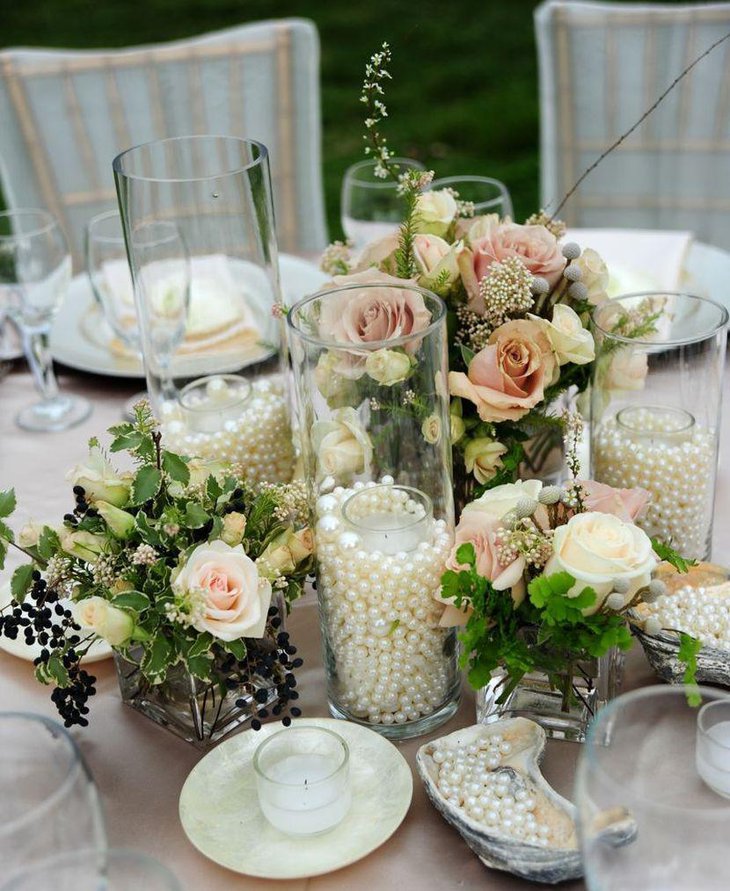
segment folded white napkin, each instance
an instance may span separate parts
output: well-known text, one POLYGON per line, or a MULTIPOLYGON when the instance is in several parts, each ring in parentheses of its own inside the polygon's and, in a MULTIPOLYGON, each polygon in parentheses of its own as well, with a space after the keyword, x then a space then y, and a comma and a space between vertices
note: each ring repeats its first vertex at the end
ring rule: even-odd
POLYGON ((575 241, 582 249, 591 248, 598 252, 608 266, 610 277, 608 292, 610 297, 642 291, 681 290, 683 278, 683 269, 693 237, 691 232, 652 230, 575 228, 568 230, 565 241, 575 241))

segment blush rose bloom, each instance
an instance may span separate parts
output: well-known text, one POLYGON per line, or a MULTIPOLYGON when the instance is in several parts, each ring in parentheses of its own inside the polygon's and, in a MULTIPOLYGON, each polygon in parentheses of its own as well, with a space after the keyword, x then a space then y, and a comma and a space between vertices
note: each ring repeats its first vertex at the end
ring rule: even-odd
MULTIPOLYGON (((500 521, 481 512, 475 512, 463 513, 455 533, 455 544, 446 564, 447 569, 458 570, 468 568, 459 564, 456 559, 456 552, 461 544, 472 543, 476 557, 476 569, 479 574, 490 581, 496 590, 509 590, 516 606, 524 600, 525 590, 523 576, 526 564, 524 558, 520 556, 510 564, 504 565, 500 563, 497 550, 496 535, 500 521)), ((436 599, 447 605, 439 622, 442 627, 465 624, 472 611, 471 605, 461 610, 455 606, 453 600, 444 598, 439 594, 436 599)))
POLYGON ((257 566, 240 544, 233 548, 220 540, 199 545, 192 553, 172 582, 173 591, 179 594, 191 594, 202 597, 204 604, 203 615, 193 625, 198 632, 208 632, 218 639, 230 641, 244 637, 261 638, 264 633, 266 619, 271 600, 272 591, 270 582, 260 577, 257 566))
POLYGON ((606 389, 615 390, 643 390, 648 372, 648 358, 646 353, 636 351, 630 348, 622 348, 609 357, 609 363, 605 373, 604 385, 606 389))
POLYGON ((548 338, 552 347, 559 365, 570 363, 581 365, 591 362, 595 359, 595 349, 594 340, 591 332, 584 327, 578 314, 571 308, 564 304, 556 304, 553 309, 552 321, 528 313, 528 318, 540 325, 548 338))
POLYGON ((417 281, 421 286, 443 295, 459 280, 460 273, 459 266, 459 258, 466 249, 462 241, 457 241, 453 246, 438 236, 420 234, 415 236, 413 243, 413 253, 417 268, 417 281))
POLYGON ((547 576, 564 570, 577 580, 566 596, 575 597, 587 587, 593 588, 598 596, 595 604, 584 611, 587 616, 595 613, 609 594, 613 592, 615 579, 627 582, 627 591, 623 593, 625 607, 639 589, 649 584, 652 572, 657 563, 649 536, 635 524, 625 522, 616 516, 598 512, 586 512, 575 515, 564 525, 554 530, 553 553, 544 570, 547 576))
POLYGON ((476 405, 480 418, 486 422, 515 421, 520 419, 543 399, 544 388, 551 383, 556 366, 550 342, 539 324, 530 320, 515 320, 506 323, 495 330, 490 337, 487 346, 474 356, 466 374, 459 372, 449 372, 450 395, 467 399, 476 405))
POLYGON ((460 266, 462 277, 469 299, 469 308, 479 313, 481 298, 478 291, 480 283, 490 270, 493 264, 514 257, 520 260, 532 275, 546 279, 551 287, 556 285, 567 263, 556 237, 543 226, 510 223, 493 223, 481 237, 470 239, 471 257, 463 257, 460 266))
POLYGON ((585 509, 589 511, 613 515, 626 522, 633 522, 642 514, 651 497, 650 492, 640 487, 632 488, 618 488, 592 480, 580 481, 585 509))

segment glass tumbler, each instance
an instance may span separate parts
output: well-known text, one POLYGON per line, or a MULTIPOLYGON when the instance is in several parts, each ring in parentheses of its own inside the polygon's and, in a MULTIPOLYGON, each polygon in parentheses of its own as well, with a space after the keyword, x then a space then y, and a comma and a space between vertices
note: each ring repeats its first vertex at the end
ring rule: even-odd
POLYGON ((275 311, 280 302, 277 253, 267 148, 255 141, 223 136, 187 136, 158 141, 132 148, 115 158, 113 167, 141 326, 142 347, 151 402, 161 420, 163 437, 171 449, 202 459, 228 458, 249 469, 250 482, 285 482, 292 478, 293 455, 286 385, 280 354, 282 324, 275 311), (189 260, 189 308, 183 336, 175 342, 156 338, 150 328, 150 307, 166 304, 166 290, 145 277, 138 234, 152 223, 175 225, 189 260), (196 382, 215 414, 217 397, 229 403, 227 375, 243 376, 251 386, 251 395, 236 418, 227 416, 217 429, 204 431, 188 427, 189 415, 179 401, 180 390, 196 382), (268 477, 258 472, 265 465, 268 477))
POLYGON ((366 724, 387 736, 401 738, 423 734, 447 719, 456 709, 459 691, 455 629, 440 626, 444 606, 435 600, 453 539, 453 499, 446 371, 446 307, 436 295, 385 275, 382 283, 355 284, 323 291, 295 304, 288 316, 291 355, 297 392, 298 419, 318 549, 318 589, 330 712, 366 724))
POLYGON ((106 844, 101 805, 92 777, 73 739, 60 725, 39 715, 8 712, 0 712, 0 822, 0 859, 3 881, 50 857, 91 848, 98 852, 105 850, 106 844))
MULTIPOLYGON (((700 754, 697 744, 699 707, 689 704, 684 687, 653 686, 627 693, 614 700, 595 717, 579 757, 575 796, 588 891, 623 891, 640 887, 644 891, 684 891, 691 888, 706 891, 722 891, 727 888, 727 840, 730 833, 730 802, 706 783, 696 761, 700 754)), ((706 709, 721 701, 730 705, 730 695, 717 689, 695 687, 706 709)))
POLYGON ((596 352, 591 398, 591 458, 593 479, 619 488, 642 487, 652 495, 647 510, 638 522, 647 533, 680 551, 684 556, 703 560, 710 557, 728 313, 724 307, 707 299, 680 293, 649 293, 624 296, 604 303, 593 311, 593 324, 596 352))
POLYGON ((508 217, 513 220, 514 216, 511 198, 507 187, 500 181, 492 178, 480 176, 452 176, 433 180, 428 190, 439 190, 448 188, 453 190, 458 201, 473 205, 474 217, 489 214, 498 214, 501 219, 508 217))
MULTIPOLYGON (((398 193, 398 183, 391 178, 383 179, 374 176, 375 161, 365 160, 350 166, 344 174, 341 196, 341 221, 344 234, 358 251, 368 243, 391 233, 399 227, 405 214, 405 205, 402 198, 398 193)), ((405 158, 392 158, 392 164, 398 166, 399 174, 410 170, 425 170, 424 165, 417 161, 405 158)))

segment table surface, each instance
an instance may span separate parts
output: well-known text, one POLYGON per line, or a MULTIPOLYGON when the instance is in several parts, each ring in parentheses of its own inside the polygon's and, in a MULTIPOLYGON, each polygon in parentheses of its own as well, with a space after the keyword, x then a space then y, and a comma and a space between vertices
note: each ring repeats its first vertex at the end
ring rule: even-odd
MULTIPOLYGON (((282 891, 298 889, 377 889, 399 887, 406 889, 490 889, 502 891, 529 887, 525 881, 485 868, 460 837, 430 805, 415 770, 415 750, 430 737, 407 741, 399 746, 414 773, 414 798, 404 823, 386 844, 354 865, 331 874, 306 880, 272 882, 240 876, 209 862, 188 843, 178 819, 178 797, 186 777, 201 755, 194 749, 121 704, 112 661, 93 666, 98 681, 88 728, 72 731, 94 774, 105 808, 110 845, 135 848, 155 856, 174 871, 185 888, 210 890, 278 888, 282 891)), ((140 388, 137 383, 62 372, 61 388, 90 397, 95 407, 92 416, 78 429, 52 434, 28 434, 14 425, 15 412, 36 398, 31 378, 22 366, 0 381, 0 489, 15 485, 20 507, 12 523, 16 531, 26 519, 54 520, 70 509, 71 494, 64 476, 66 469, 84 457, 86 440, 119 420, 124 399, 140 388)), ((289 629, 306 663, 298 673, 304 716, 327 716, 315 603, 307 598, 293 609, 289 629)), ((48 690, 34 682, 32 664, 0 652, 0 710, 27 710, 55 716, 48 690)), ((550 741, 543 762, 543 774, 565 797, 571 797, 574 765, 580 747, 572 743, 550 741)), ((722 459, 718 481, 713 559, 728 563, 726 540, 729 529, 727 510, 730 500, 730 468, 722 459)), ((637 643, 629 655, 624 690, 653 682, 652 674, 637 643)), ((431 736, 436 737, 475 722, 473 693, 465 688, 459 713, 431 736)), ((729 442, 730 413, 725 413, 722 442, 729 442)), ((560 886, 567 891, 583 890, 584 882, 576 881, 560 886)))

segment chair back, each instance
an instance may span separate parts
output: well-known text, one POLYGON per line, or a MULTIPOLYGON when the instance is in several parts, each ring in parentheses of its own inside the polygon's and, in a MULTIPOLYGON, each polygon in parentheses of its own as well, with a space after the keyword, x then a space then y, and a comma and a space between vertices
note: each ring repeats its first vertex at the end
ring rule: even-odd
POLYGON ((8 207, 45 206, 59 218, 69 240, 77 270, 83 268, 83 235, 86 222, 95 214, 117 204, 111 166, 115 155, 131 146, 163 138, 191 134, 231 135, 256 139, 266 145, 270 153, 279 247, 286 252, 320 251, 327 242, 321 171, 321 139, 318 36, 314 24, 304 19, 283 19, 246 25, 176 42, 118 50, 69 51, 13 48, 0 53, 0 182, 8 207))
MULTIPOLYGON (((648 109, 681 72, 717 40, 730 31, 730 3, 666 5, 548 0, 535 11, 540 77, 541 159, 541 196, 543 205, 552 212, 583 172, 648 109)), ((693 231, 699 239, 730 249, 730 39, 707 56, 672 91, 648 119, 591 173, 559 214, 570 226, 681 229, 693 231)))

